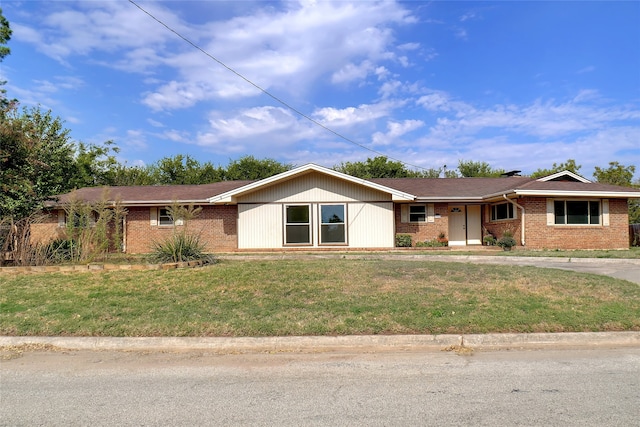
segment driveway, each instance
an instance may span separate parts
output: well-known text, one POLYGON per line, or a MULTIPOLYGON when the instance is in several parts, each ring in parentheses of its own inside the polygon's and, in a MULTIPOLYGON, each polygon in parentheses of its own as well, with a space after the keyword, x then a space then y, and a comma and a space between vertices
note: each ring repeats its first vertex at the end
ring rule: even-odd
MULTIPOLYGON (((554 268, 603 275, 625 280, 640 284, 640 259, 581 258, 557 257, 496 256, 484 255, 459 255, 389 254, 377 253, 365 254, 323 253, 321 254, 286 254, 281 257, 291 257, 312 259, 319 258, 380 259, 415 260, 470 263, 479 264, 494 264, 528 266, 533 266, 543 268, 554 268)), ((249 254, 245 255, 220 256, 224 259, 274 259, 274 254, 264 255, 249 254)))
POLYGON ((615 259, 593 258, 571 258, 549 257, 530 257, 508 256, 479 256, 475 255, 463 256, 451 255, 435 255, 428 258, 440 261, 446 261, 463 262, 483 264, 496 264, 526 266, 533 266, 543 268, 554 268, 603 275, 625 280, 640 284, 640 259, 615 259))

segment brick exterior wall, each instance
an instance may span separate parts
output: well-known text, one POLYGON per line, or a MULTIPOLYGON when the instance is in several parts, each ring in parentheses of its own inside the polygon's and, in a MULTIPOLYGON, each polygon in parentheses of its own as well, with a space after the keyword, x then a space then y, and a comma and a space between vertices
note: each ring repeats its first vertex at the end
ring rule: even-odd
POLYGON ((47 243, 56 239, 64 237, 65 233, 64 227, 58 227, 58 218, 57 211, 53 211, 47 213, 40 222, 31 225, 31 242, 36 243, 47 243))
POLYGON ((401 204, 395 204, 394 208, 394 212, 396 228, 396 234, 408 234, 412 236, 412 245, 415 246, 416 242, 432 240, 437 239, 439 234, 443 232, 448 239, 448 204, 444 203, 434 203, 435 220, 431 223, 427 222, 423 223, 403 223, 401 220, 401 204))
POLYGON ((126 253, 150 253, 154 242, 158 242, 171 237, 174 231, 183 229, 187 226, 187 231, 201 236, 202 242, 206 243, 206 251, 212 252, 237 250, 237 206, 232 205, 228 206, 205 206, 197 217, 189 221, 183 226, 161 226, 150 224, 150 207, 129 207, 127 215, 126 246, 126 253))
MULTIPOLYGON (((528 198, 517 201, 524 206, 526 211, 526 248, 531 249, 629 249, 628 204, 625 199, 609 199, 609 226, 597 226, 547 225, 546 198, 528 198)), ((515 237, 519 240, 519 235, 515 237)))

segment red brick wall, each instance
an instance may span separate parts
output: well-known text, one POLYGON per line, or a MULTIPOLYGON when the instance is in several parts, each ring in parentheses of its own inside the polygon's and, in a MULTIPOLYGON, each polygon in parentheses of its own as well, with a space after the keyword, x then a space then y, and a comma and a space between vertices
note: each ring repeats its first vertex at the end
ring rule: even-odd
POLYGON ((629 245, 628 216, 628 205, 625 199, 609 199, 609 226, 577 226, 565 225, 561 226, 547 225, 546 204, 546 198, 528 198, 517 201, 526 208, 526 248, 531 249, 627 249, 629 245))
POLYGON ((415 247, 416 242, 437 239, 440 232, 443 232, 448 239, 448 204, 442 203, 436 203, 434 206, 435 216, 436 214, 435 222, 431 223, 427 222, 423 223, 403 223, 401 220, 401 205, 395 203, 394 210, 396 229, 396 234, 408 234, 412 236, 412 243, 415 247), (437 218, 439 214, 441 218, 437 218))
POLYGON ((126 233, 127 239, 126 253, 150 253, 154 242, 159 242, 172 236, 175 231, 182 230, 186 227, 188 232, 200 235, 202 242, 206 243, 206 250, 211 252, 220 251, 229 251, 237 249, 237 206, 205 206, 197 217, 189 221, 183 226, 164 226, 150 225, 150 207, 132 207, 128 208, 126 233))
POLYGON ((518 207, 517 219, 511 220, 503 220, 494 222, 490 222, 491 214, 489 207, 491 205, 482 205, 482 216, 483 238, 487 232, 494 236, 497 240, 503 237, 505 232, 508 231, 512 233, 512 235, 516 241, 518 246, 522 245, 521 238, 521 211, 518 207))

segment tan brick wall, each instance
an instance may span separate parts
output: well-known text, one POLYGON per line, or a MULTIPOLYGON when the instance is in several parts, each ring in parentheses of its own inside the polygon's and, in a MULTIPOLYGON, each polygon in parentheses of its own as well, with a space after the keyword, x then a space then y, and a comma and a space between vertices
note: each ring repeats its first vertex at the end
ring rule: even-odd
POLYGON ((126 253, 148 253, 152 250, 153 242, 159 242, 172 236, 175 231, 183 230, 186 226, 188 232, 201 235, 202 242, 206 243, 206 250, 211 252, 220 251, 229 251, 237 249, 237 206, 205 206, 197 217, 189 221, 183 226, 166 226, 150 225, 151 210, 147 207, 128 207, 126 238, 127 242, 126 253))
POLYGON ((517 201, 526 208, 526 247, 530 249, 627 249, 629 245, 628 216, 628 205, 626 200, 614 199, 609 199, 609 226, 577 226, 565 225, 561 226, 547 225, 546 204, 546 198, 528 198, 517 201))
POLYGON ((31 225, 31 234, 30 238, 32 243, 47 243, 53 240, 64 237, 65 233, 64 227, 58 227, 58 218, 57 211, 53 211, 45 214, 42 221, 31 225))
POLYGON ((434 203, 435 222, 431 223, 427 222, 423 223, 405 223, 401 222, 401 205, 395 203, 394 210, 396 229, 396 234, 408 234, 412 236, 412 243, 415 247, 416 242, 437 239, 440 232, 443 232, 448 239, 448 204, 444 203, 434 203))

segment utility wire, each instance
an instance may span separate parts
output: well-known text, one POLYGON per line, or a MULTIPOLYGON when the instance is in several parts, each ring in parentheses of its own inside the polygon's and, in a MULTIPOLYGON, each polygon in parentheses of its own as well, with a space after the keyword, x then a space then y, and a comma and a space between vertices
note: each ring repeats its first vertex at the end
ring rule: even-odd
POLYGON ((286 102, 258 85, 243 75, 236 71, 189 39, 181 34, 140 6, 133 0, 127 0, 151 18, 181 39, 229 71, 257 89, 261 92, 300 116, 345 141, 378 155, 383 156, 391 160, 397 161, 405 165, 424 170, 428 170, 426 168, 405 162, 399 159, 394 158, 373 149, 355 141, 324 125, 286 102))

